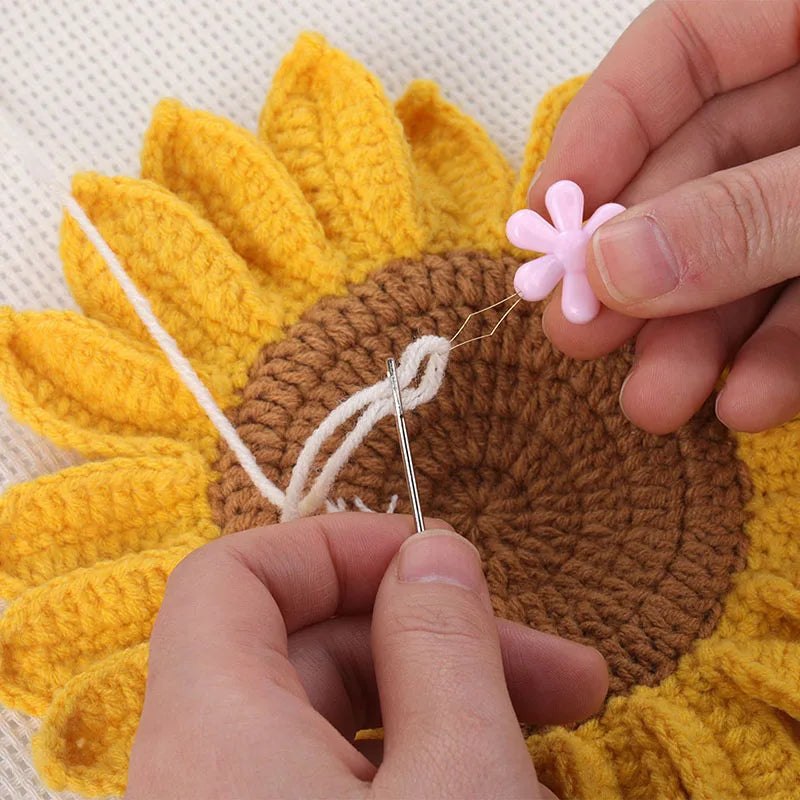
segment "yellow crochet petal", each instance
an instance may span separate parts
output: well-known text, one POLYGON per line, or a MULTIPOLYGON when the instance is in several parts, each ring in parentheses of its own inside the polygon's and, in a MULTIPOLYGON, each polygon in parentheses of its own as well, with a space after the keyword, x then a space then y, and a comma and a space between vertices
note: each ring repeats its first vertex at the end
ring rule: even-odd
MULTIPOLYGON (((800 417, 783 425, 756 435, 746 434, 739 434, 739 456, 747 466, 753 480, 756 496, 784 492, 794 497, 800 497, 800 486, 797 481, 800 474, 800 449, 797 445, 800 440, 800 417)), ((776 520, 782 527, 784 520, 776 520)))
POLYGON ((586 81, 589 76, 581 76, 569 80, 549 91, 540 102, 534 116, 530 137, 526 146, 522 168, 518 182, 513 192, 512 209, 519 209, 527 206, 527 191, 534 174, 541 164, 550 146, 558 121, 569 103, 586 81))
POLYGON ((712 676, 722 676, 740 691, 744 696, 762 701, 769 707, 779 709, 795 719, 800 720, 800 642, 793 641, 746 639, 747 640, 714 642, 712 646, 699 648, 698 653, 704 674, 712 676))
MULTIPOLYGON (((747 637, 790 641, 800 639, 800 591, 794 583, 780 576, 765 571, 750 570, 740 575, 729 599, 727 612, 718 625, 718 634, 721 639, 735 639, 747 637)), ((800 520, 800 507, 797 516, 800 520)))
POLYGON ((295 178, 332 242, 342 250, 354 268, 356 281, 369 269, 393 258, 418 255, 429 244, 429 227, 436 229, 436 223, 426 221, 410 150, 401 125, 378 80, 345 54, 329 46, 321 36, 302 35, 293 51, 280 66, 260 119, 260 133, 295 178))
POLYGON ((612 698, 601 716, 572 731, 558 728, 530 738, 528 744, 541 777, 559 796, 587 800, 651 800, 740 798, 791 797, 791 789, 800 781, 800 760, 791 734, 774 709, 790 698, 785 687, 798 679, 782 682, 773 678, 781 666, 796 675, 800 670, 794 656, 787 660, 782 648, 768 647, 767 651, 751 652, 744 646, 742 656, 736 656, 739 645, 719 646, 719 642, 707 641, 700 643, 701 658, 686 657, 677 672, 658 687, 636 689, 631 696, 612 698), (730 676, 744 666, 735 682, 730 676))
POLYGON ((250 265, 265 297, 274 302, 281 298, 289 322, 295 321, 301 312, 321 296, 342 291, 349 277, 344 257, 330 245, 321 226, 297 185, 271 151, 248 132, 212 114, 190 110, 174 100, 166 100, 157 106, 142 154, 142 175, 162 184, 192 205, 225 235, 233 247, 250 265))
POLYGON ((800 485, 788 490, 760 493, 753 498, 750 505, 752 517, 749 527, 752 539, 748 555, 748 562, 752 570, 765 570, 782 577, 795 586, 800 585, 800 541, 797 537, 797 528, 800 517, 800 485))
POLYGON ((141 644, 114 654, 73 678, 56 693, 33 743, 34 763, 47 784, 57 791, 71 790, 92 797, 118 796, 125 790, 129 756, 142 708, 147 671, 148 646, 141 644))
POLYGON ((26 591, 11 603, 0 621, 0 702, 34 715, 43 714, 57 689, 65 685, 70 678, 117 651, 147 640, 163 596, 168 575, 181 559, 205 542, 198 535, 194 540, 162 550, 151 550, 77 570, 26 591))
POLYGON ((440 227, 434 231, 431 246, 433 250, 472 247, 479 247, 491 252, 506 249, 505 224, 511 212, 511 194, 515 176, 502 154, 481 126, 443 98, 435 83, 421 80, 411 84, 396 106, 396 111, 405 129, 423 190, 429 197, 428 206, 437 209, 436 219, 440 227))
POLYGON ((104 462, 84 464, 10 488, 0 499, 0 596, 7 598, 73 570, 135 552, 176 545, 189 541, 215 538, 220 532, 212 521, 207 496, 211 473, 204 459, 198 453, 188 452, 180 457, 115 458, 104 462))
MULTIPOLYGON (((577 736, 561 728, 555 728, 545 734, 530 736, 527 743, 540 779, 558 793, 560 798, 592 798, 596 800, 622 800, 616 777, 608 756, 597 739, 589 735, 577 736)), ((589 723, 595 727, 597 723, 589 723)))
MULTIPOLYGON (((696 657, 685 659, 677 673, 668 679, 667 690, 672 694, 683 693, 728 757, 728 762, 738 790, 733 796, 745 800, 762 800, 766 798, 791 798, 800 782, 800 757, 795 736, 786 723, 786 718, 759 699, 750 697, 713 666, 717 650, 705 642, 700 645, 701 660, 707 661, 708 667, 701 666, 696 657)), ((798 665, 790 661, 784 666, 797 672, 798 665)))
MULTIPOLYGON (((649 690, 636 692, 630 699, 630 711, 637 716, 643 729, 649 733, 653 740, 653 747, 658 748, 666 757, 668 765, 660 786, 652 784, 645 789, 655 797, 676 797, 686 795, 694 800, 715 800, 728 797, 737 797, 740 787, 734 777, 730 757, 720 746, 718 741, 703 720, 690 708, 682 703, 649 690)), ((626 793, 625 798, 634 796, 626 793)))
MULTIPOLYGON (((73 183, 74 194, 110 245, 140 290, 147 296, 159 321, 178 342, 184 354, 207 376, 209 388, 220 403, 227 405, 234 401, 235 391, 245 383, 249 365, 262 345, 275 336, 283 323, 283 310, 278 306, 267 307, 245 262, 232 249, 222 235, 187 204, 152 182, 87 174, 77 176, 73 183)), ((151 339, 102 259, 68 214, 62 227, 61 253, 67 278, 75 296, 87 314, 112 326, 116 325, 148 343, 151 339)))
MULTIPOLYGON (((686 700, 686 686, 671 694, 669 681, 656 689, 640 687, 627 697, 618 697, 611 701, 600 719, 585 726, 578 733, 579 738, 601 736, 607 751, 608 764, 613 764, 619 793, 608 795, 616 800, 670 800, 690 797, 694 800, 715 800, 720 797, 734 797, 739 784, 731 774, 729 756, 721 747, 714 734, 686 700)), ((589 788, 579 797, 594 800, 595 796, 589 788)))
MULTIPOLYGON (((659 747, 653 735, 631 703, 631 698, 614 698, 619 701, 611 705, 608 712, 600 722, 604 732, 604 743, 608 749, 609 757, 614 766, 620 791, 620 800, 664 800, 684 797, 681 787, 680 779, 668 754, 659 747)), ((590 793, 586 798, 593 798, 590 793)))
POLYGON ((0 309, 0 390, 16 417, 60 445, 90 455, 182 454, 191 445, 212 453, 217 442, 213 430, 204 415, 164 358, 157 350, 103 324, 71 312, 16 312, 0 309))
POLYGON ((784 578, 795 587, 800 587, 800 538, 797 534, 800 515, 800 449, 797 445, 800 440, 800 417, 778 428, 756 435, 739 435, 739 457, 747 464, 753 485, 753 497, 750 504, 751 517, 748 527, 751 539, 748 555, 748 566, 751 571, 762 570, 784 578))

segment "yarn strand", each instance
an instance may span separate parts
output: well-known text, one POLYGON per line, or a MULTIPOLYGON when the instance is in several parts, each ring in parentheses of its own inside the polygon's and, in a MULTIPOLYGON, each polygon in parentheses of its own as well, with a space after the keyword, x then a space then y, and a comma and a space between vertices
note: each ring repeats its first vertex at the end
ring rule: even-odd
MULTIPOLYGON (((137 315, 176 373, 236 457, 242 468, 259 492, 281 511, 281 521, 287 521, 316 512, 323 506, 329 511, 342 509, 342 502, 335 505, 326 497, 338 474, 378 421, 393 412, 390 383, 385 379, 350 396, 334 409, 307 440, 294 467, 285 493, 264 474, 252 452, 241 438, 181 350, 179 344, 160 323, 148 299, 137 287, 110 246, 73 195, 42 156, 35 151, 21 131, 4 114, 0 113, 0 135, 8 141, 33 178, 63 198, 64 205, 103 260, 137 315), (340 426, 361 411, 357 422, 325 464, 307 493, 303 492, 320 449, 340 426)), ((410 410, 432 399, 441 386, 451 347, 449 340, 436 336, 422 336, 407 347, 400 361, 398 372, 405 407, 410 410), (426 358, 427 366, 417 386, 411 386, 426 358)), ((393 513, 397 501, 394 495, 388 513, 393 513)), ((357 498, 356 507, 363 511, 367 507, 357 498)))
POLYGON ((107 267, 119 284, 137 315, 160 348, 181 380, 236 456, 248 476, 264 497, 279 508, 283 506, 285 495, 276 485, 269 480, 258 465, 254 457, 196 372, 189 361, 183 354, 174 338, 163 328, 152 309, 150 302, 138 289, 122 266, 117 257, 75 198, 70 194, 65 201, 66 207, 105 262, 107 267))
POLYGON ((64 205, 97 251, 120 286, 137 315, 186 387, 192 394, 200 407, 236 456, 249 478, 264 497, 279 508, 283 507, 284 493, 265 476, 254 457, 181 350, 174 338, 163 328, 152 309, 150 302, 138 289, 103 236, 42 154, 37 152, 24 134, 5 113, 0 113, 0 136, 7 141, 32 177, 62 199, 64 205))
POLYGON ((283 508, 284 494, 262 471, 250 450, 233 427, 172 336, 165 330, 157 319, 149 300, 141 293, 123 267, 116 255, 75 198, 69 194, 65 202, 67 209, 103 259, 141 321, 187 388, 235 455, 247 475, 264 497, 279 508, 283 508))
MULTIPOLYGON (((331 412, 307 440, 295 464, 286 493, 286 499, 281 519, 287 521, 312 513, 322 504, 337 475, 356 449, 380 419, 394 412, 389 379, 385 379, 352 395, 331 412), (340 425, 362 411, 357 422, 328 460, 306 495, 301 495, 319 451, 340 425)), ((411 410, 433 398, 440 388, 447 365, 450 348, 450 342, 441 336, 422 336, 408 345, 399 362, 397 374, 403 394, 403 402, 406 409, 411 410), (426 368, 417 386, 410 387, 426 358, 426 368)))

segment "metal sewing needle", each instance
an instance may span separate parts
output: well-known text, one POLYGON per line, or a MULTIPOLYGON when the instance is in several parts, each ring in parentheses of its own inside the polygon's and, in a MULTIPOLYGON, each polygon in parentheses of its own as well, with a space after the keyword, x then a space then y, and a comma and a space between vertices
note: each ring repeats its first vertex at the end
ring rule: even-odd
POLYGON ((423 518, 411 453, 409 439, 405 421, 400 387, 397 376, 395 359, 391 358, 387 360, 387 373, 391 388, 394 402, 396 421, 412 510, 417 533, 421 533, 425 531, 423 518))

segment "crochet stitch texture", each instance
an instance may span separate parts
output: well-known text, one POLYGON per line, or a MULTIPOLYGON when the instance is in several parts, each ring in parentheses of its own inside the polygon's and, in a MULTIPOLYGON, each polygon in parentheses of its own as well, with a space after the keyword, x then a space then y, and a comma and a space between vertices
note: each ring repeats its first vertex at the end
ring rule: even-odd
MULTIPOLYGON (((586 800, 794 798, 800 779, 797 721, 800 717, 800 420, 760 435, 731 435, 716 420, 710 403, 676 435, 653 438, 631 427, 615 402, 632 356, 627 350, 581 365, 551 348, 541 331, 541 307, 522 306, 493 338, 455 351, 438 397, 408 417, 426 512, 447 518, 480 549, 497 614, 597 646, 610 662, 611 694, 602 712, 581 726, 529 732, 529 747, 541 777, 560 797, 586 800)), ((547 151, 557 120, 583 80, 577 78, 551 91, 537 110, 522 172, 516 177, 480 126, 447 102, 431 82, 415 82, 395 105, 388 101, 375 77, 316 35, 304 35, 275 77, 256 135, 170 100, 158 105, 142 152, 142 178, 75 177, 75 194, 272 480, 282 487, 308 434, 348 394, 382 376, 383 361, 421 334, 450 335, 467 314, 508 293, 521 258, 504 240, 505 219, 524 204, 528 182, 547 151)), ((61 249, 66 275, 84 313, 0 311, 0 388, 15 416, 54 441, 85 454, 88 463, 14 487, 0 499, 0 594, 13 600, 0 623, 0 701, 43 718, 34 746, 37 767, 48 784, 97 796, 122 792, 145 685, 148 636, 170 572, 185 555, 216 536, 277 520, 277 511, 259 495, 153 343, 102 261, 71 218, 64 218, 61 249)), ((334 495, 380 508, 404 486, 392 420, 382 421, 337 479, 334 495)))

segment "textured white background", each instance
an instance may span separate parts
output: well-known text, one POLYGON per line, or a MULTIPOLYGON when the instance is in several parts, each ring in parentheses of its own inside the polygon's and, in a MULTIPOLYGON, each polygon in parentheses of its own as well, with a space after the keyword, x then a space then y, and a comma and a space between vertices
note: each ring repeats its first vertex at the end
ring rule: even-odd
MULTIPOLYGON (((42 151, 65 179, 78 170, 136 174, 140 142, 154 103, 163 96, 176 96, 186 103, 221 114, 252 130, 276 65, 302 29, 316 29, 379 75, 392 98, 400 94, 411 78, 423 77, 438 80, 447 96, 484 124, 516 168, 519 164, 534 104, 549 85, 594 67, 629 22, 647 4, 642 0, 419 0, 294 0, 169 2, 0 0, 0 111, 28 133, 30 142, 42 151)), ((0 140, 0 303, 20 308, 72 307, 57 261, 57 235, 60 211, 51 195, 28 176, 0 140)), ((41 786, 30 764, 30 738, 36 723, 11 711, 0 711, 0 800, 29 800, 55 797, 41 786)), ((67 464, 74 460, 11 421, 0 407, 0 489, 67 464)))

